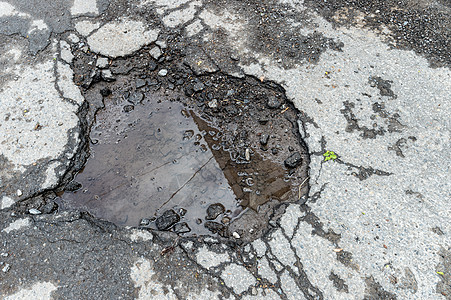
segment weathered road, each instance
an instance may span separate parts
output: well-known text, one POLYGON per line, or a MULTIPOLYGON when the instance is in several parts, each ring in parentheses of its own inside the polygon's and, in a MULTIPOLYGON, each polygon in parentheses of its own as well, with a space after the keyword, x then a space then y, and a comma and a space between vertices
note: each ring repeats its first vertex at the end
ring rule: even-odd
POLYGON ((77 0, 29 1, 0 0, 0 294, 3 299, 312 299, 451 299, 450 119, 451 71, 451 6, 448 0, 354 1, 329 0, 325 1, 302 0, 258 1, 155 0, 139 1, 77 0), (239 79, 251 77, 279 84, 299 112, 300 133, 308 148, 310 159, 307 198, 278 208, 263 235, 249 244, 240 242, 240 238, 177 238, 175 234, 120 227, 75 210, 56 210, 55 193, 67 185, 86 160, 88 132, 96 108, 102 105, 102 96, 94 97, 88 91, 93 81, 108 82, 120 74, 128 74, 138 67, 147 48, 153 58, 153 68, 161 78, 179 72, 174 61, 181 60, 197 76, 208 76, 221 72, 239 79))

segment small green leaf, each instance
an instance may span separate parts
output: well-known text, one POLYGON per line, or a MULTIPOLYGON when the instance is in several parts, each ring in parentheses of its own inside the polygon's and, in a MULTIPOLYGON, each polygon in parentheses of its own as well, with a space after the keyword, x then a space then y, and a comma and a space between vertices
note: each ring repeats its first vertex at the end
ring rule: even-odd
POLYGON ((325 157, 325 161, 334 160, 338 158, 338 156, 332 151, 327 151, 322 155, 325 157))
POLYGON ((442 272, 437 272, 437 274, 444 276, 444 273, 442 272))

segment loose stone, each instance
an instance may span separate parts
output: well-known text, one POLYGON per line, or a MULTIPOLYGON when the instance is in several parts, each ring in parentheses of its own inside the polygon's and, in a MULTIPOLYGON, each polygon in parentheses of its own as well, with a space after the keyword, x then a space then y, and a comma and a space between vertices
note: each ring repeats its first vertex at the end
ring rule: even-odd
POLYGON ((129 112, 134 110, 134 106, 132 105, 125 105, 123 108, 124 112, 128 113, 129 112))
POLYGON ((144 97, 143 93, 139 92, 135 93, 133 93, 127 100, 131 103, 135 105, 141 102, 144 98, 144 97))
POLYGON ((209 220, 213 220, 217 218, 220 214, 224 213, 225 209, 225 207, 220 203, 214 203, 216 204, 211 204, 207 209, 207 214, 206 219, 209 220))
POLYGON ((10 265, 9 264, 5 264, 5 265, 2 269, 3 272, 6 273, 10 270, 10 265))
POLYGON ((40 211, 36 209, 33 208, 29 210, 29 213, 33 215, 37 215, 41 214, 41 211, 40 211))
POLYGON ((49 214, 55 212, 57 210, 58 206, 54 201, 50 201, 41 208, 43 214, 49 214))
POLYGON ((196 82, 198 83, 194 84, 193 88, 195 92, 199 92, 203 90, 205 87, 205 85, 201 82, 196 82))
POLYGON ((145 86, 146 84, 146 80, 142 79, 137 79, 135 85, 136 83, 136 88, 140 88, 145 86))
POLYGON ((269 135, 267 134, 261 134, 260 139, 260 143, 262 146, 266 146, 268 142, 269 138, 269 135))
POLYGON ((207 229, 213 233, 217 233, 222 236, 225 237, 226 235, 227 228, 223 225, 219 223, 210 221, 206 221, 204 225, 207 229))
POLYGON ((167 75, 168 74, 168 70, 166 69, 161 69, 158 73, 159 76, 163 77, 167 75))
POLYGON ((103 68, 107 68, 108 64, 108 58, 103 57, 99 57, 97 60, 96 65, 96 67, 103 69, 103 68))
POLYGON ((106 97, 110 95, 111 95, 112 92, 111 91, 109 88, 104 88, 100 90, 100 94, 104 97, 106 97))
POLYGON ((181 234, 183 233, 187 233, 191 231, 190 227, 186 224, 188 223, 182 222, 184 223, 179 223, 175 224, 174 228, 174 232, 181 234))
POLYGON ((302 158, 299 152, 295 152, 287 158, 284 162, 285 166, 288 168, 294 168, 298 166, 302 162, 302 158))
POLYGON ((161 52, 160 48, 159 47, 156 47, 152 48, 149 52, 149 53, 154 59, 158 60, 160 57, 162 53, 161 52))
POLYGON ((156 219, 156 227, 160 230, 166 230, 170 229, 173 225, 180 221, 180 217, 175 211, 171 209, 164 212, 161 216, 156 219))
POLYGON ((102 77, 105 81, 110 82, 115 80, 115 78, 112 74, 111 70, 102 70, 102 77))
POLYGON ((72 181, 66 185, 65 190, 66 191, 73 192, 78 190, 82 188, 82 184, 76 181, 72 181))
POLYGON ((280 107, 281 106, 281 102, 273 95, 269 95, 268 98, 267 105, 269 108, 276 109, 280 107))
POLYGON ((253 296, 257 295, 257 291, 256 287, 252 287, 251 292, 251 293, 253 296))
POLYGON ((208 102, 208 106, 211 108, 217 108, 218 104, 218 103, 217 99, 212 99, 212 100, 208 102))
POLYGON ((141 219, 141 220, 139 225, 142 226, 146 226, 150 225, 150 220, 146 218, 145 218, 141 219))

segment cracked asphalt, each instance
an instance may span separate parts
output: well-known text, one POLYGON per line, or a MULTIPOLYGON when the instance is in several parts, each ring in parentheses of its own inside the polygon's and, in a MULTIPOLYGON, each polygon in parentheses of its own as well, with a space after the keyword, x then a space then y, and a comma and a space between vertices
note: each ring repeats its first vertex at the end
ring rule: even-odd
POLYGON ((449 171, 451 114, 449 102, 451 93, 450 4, 447 0, 353 1, 270 0, 266 1, 148 0, 144 1, 96 0, 14 1, 0 1, 0 271, 0 296, 6 299, 451 299, 451 216, 449 171), (151 69, 161 78, 176 72, 176 61, 181 61, 196 76, 208 77, 220 73, 241 81, 250 78, 278 86, 298 111, 299 137, 308 149, 309 162, 305 196, 292 203, 278 202, 258 236, 246 238, 236 235, 226 238, 213 236, 183 237, 171 232, 117 226, 83 211, 59 209, 55 199, 83 166, 89 153, 89 130, 107 92, 89 93, 91 85, 111 82, 120 74, 129 74, 141 68, 151 69), (144 65, 144 52, 153 57, 152 62, 144 65))

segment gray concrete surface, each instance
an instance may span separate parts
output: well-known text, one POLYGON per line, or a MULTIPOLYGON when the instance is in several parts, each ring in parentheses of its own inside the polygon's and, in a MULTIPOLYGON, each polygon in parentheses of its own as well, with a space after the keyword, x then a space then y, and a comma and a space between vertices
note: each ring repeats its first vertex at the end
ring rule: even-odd
POLYGON ((75 1, 32 2, 29 7, 18 1, 0 2, 0 104, 2 121, 0 125, 0 295, 5 299, 341 299, 451 299, 451 218, 449 170, 451 73, 449 44, 450 6, 448 1, 355 1, 263 1, 147 1, 135 2, 75 1), (266 234, 249 244, 227 242, 215 238, 179 239, 171 234, 128 228, 119 228, 80 212, 47 212, 40 206, 44 198, 68 176, 80 159, 81 150, 87 145, 83 110, 93 103, 84 98, 74 76, 74 70, 81 68, 72 61, 79 49, 112 58, 132 55, 143 46, 157 42, 159 50, 176 44, 170 37, 178 33, 187 40, 183 47, 186 62, 202 75, 219 70, 237 77, 248 75, 280 84, 301 114, 301 135, 308 145, 311 157, 309 182, 310 190, 307 202, 281 206, 281 217, 271 221, 266 234), (333 150, 337 158, 326 161, 324 154, 333 150), (29 214, 33 207, 44 214, 29 214))

